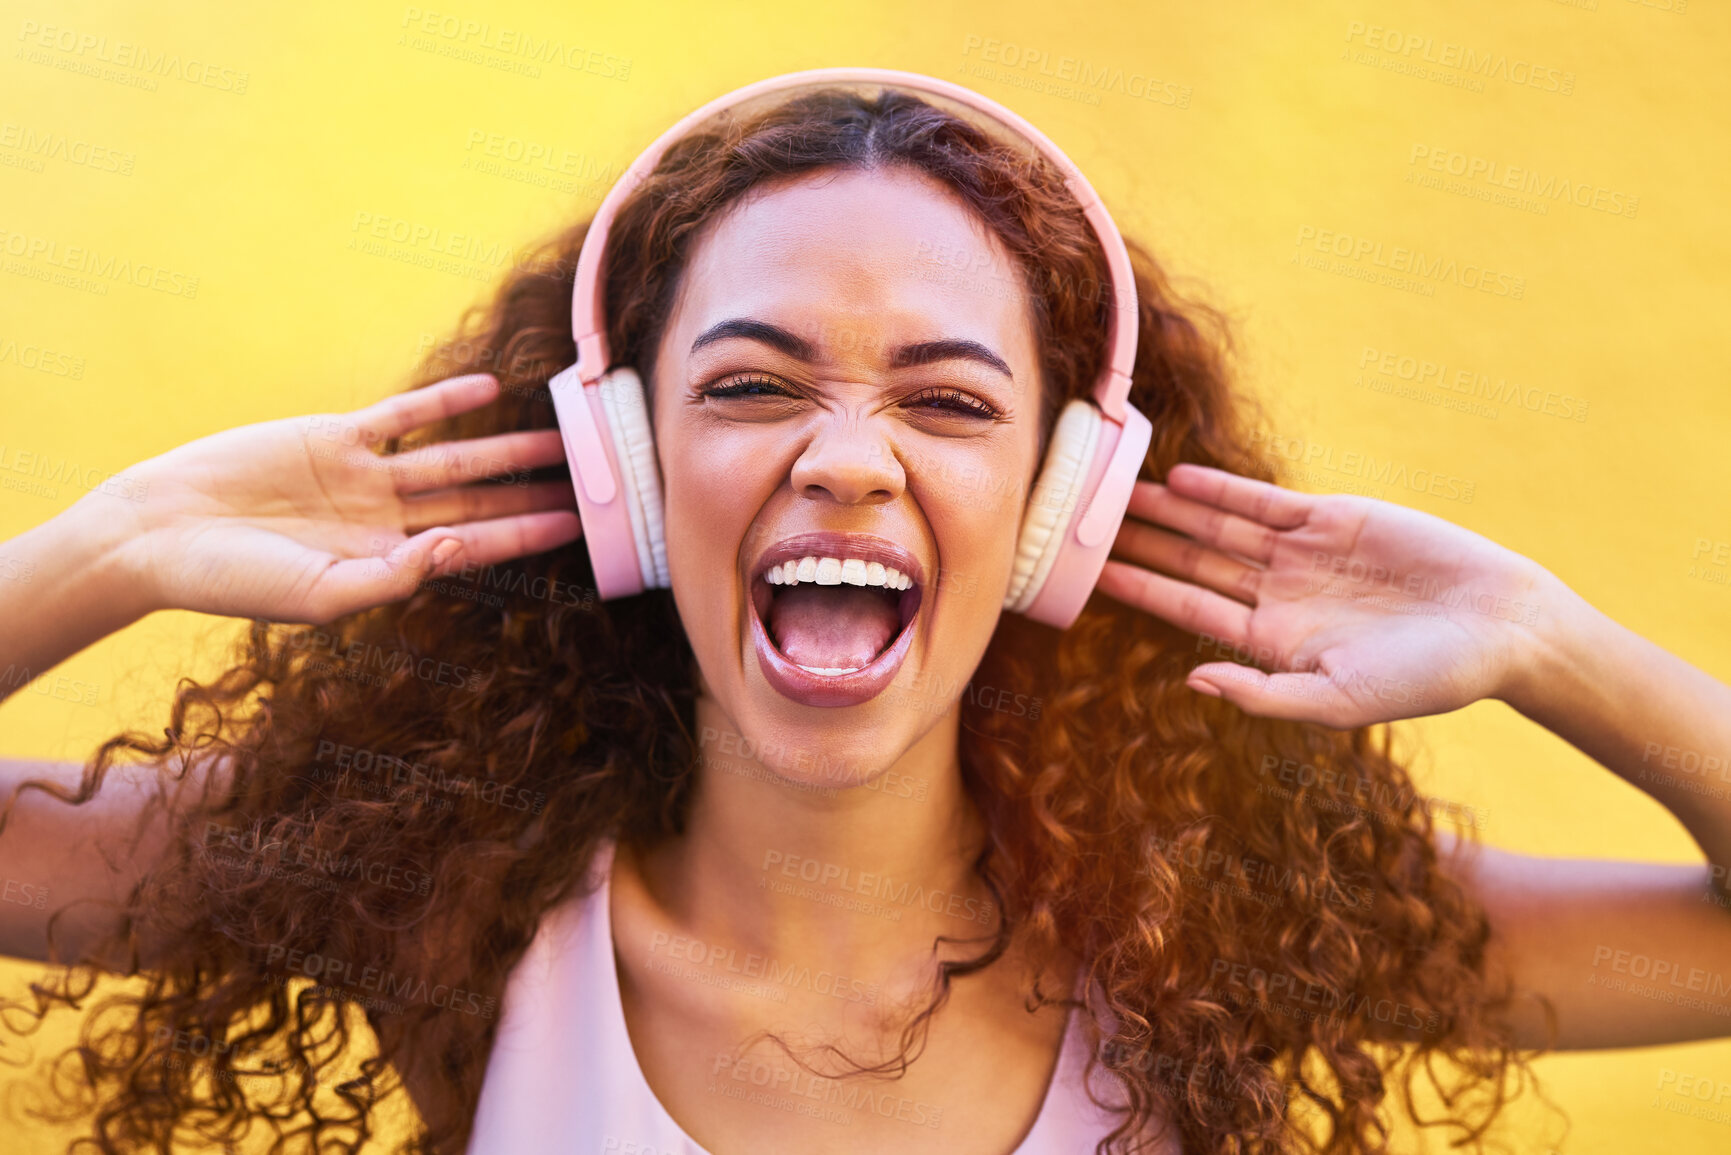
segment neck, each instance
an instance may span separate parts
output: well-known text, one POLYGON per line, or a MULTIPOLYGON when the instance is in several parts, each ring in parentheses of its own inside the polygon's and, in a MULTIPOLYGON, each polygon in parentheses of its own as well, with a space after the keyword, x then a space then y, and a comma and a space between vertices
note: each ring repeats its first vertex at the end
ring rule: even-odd
MULTIPOLYGON (((910 957, 928 957, 935 936, 977 937, 990 934, 999 918, 988 890, 971 869, 984 835, 980 815, 962 786, 958 754, 959 712, 954 708, 888 768, 862 783, 831 789, 812 789, 790 782, 753 757, 715 700, 700 696, 696 719, 705 741, 686 831, 646 855, 642 871, 660 905, 692 934, 775 957, 820 957, 864 975, 901 969, 910 957)), ((954 953, 977 952, 977 944, 954 953)))

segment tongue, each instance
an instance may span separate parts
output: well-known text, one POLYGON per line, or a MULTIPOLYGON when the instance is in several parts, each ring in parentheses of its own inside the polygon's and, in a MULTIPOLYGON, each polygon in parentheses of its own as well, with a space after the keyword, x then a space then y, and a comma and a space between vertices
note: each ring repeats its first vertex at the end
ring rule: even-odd
POLYGON ((775 594, 765 622, 780 651, 798 665, 822 669, 862 668, 872 662, 898 632, 899 616, 894 601, 881 593, 850 585, 820 586, 802 584, 775 594))

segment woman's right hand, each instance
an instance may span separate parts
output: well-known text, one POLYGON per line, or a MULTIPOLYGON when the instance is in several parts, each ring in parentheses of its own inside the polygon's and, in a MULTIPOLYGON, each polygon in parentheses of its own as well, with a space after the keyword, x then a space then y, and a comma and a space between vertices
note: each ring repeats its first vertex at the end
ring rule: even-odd
POLYGON ((479 408, 497 398, 500 385, 491 375, 476 373, 396 395, 350 413, 281 419, 245 426, 201 438, 130 468, 124 474, 144 490, 138 502, 97 496, 104 516, 132 519, 119 566, 144 606, 314 624, 406 597, 423 581, 466 565, 485 565, 551 549, 579 538, 581 531, 570 481, 505 484, 470 484, 565 460, 559 433, 549 429, 446 442, 387 456, 375 447, 440 419, 479 408))

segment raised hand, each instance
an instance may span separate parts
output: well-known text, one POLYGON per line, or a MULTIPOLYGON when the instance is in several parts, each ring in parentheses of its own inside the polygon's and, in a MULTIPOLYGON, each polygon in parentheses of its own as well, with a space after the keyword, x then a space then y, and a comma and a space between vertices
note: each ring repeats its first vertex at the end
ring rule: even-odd
POLYGON ((420 582, 466 563, 487 564, 554 548, 581 536, 569 481, 485 485, 484 480, 561 462, 564 454, 557 430, 518 432, 434 445, 385 457, 375 447, 438 420, 478 408, 496 398, 500 385, 491 375, 480 374, 447 379, 346 414, 289 418, 240 427, 193 441, 125 471, 147 494, 143 502, 108 501, 106 511, 135 521, 123 552, 125 572, 142 585, 147 605, 290 622, 323 623, 347 613, 407 597, 420 582))
POLYGON ((1497 697, 1538 641, 1537 627, 1547 610, 1574 596, 1555 577, 1532 561, 1445 520, 1387 502, 1351 495, 1309 495, 1203 466, 1184 464, 1171 469, 1166 485, 1139 481, 1098 589, 1199 636, 1197 665, 1187 683, 1200 692, 1223 696, 1252 714, 1317 722, 1341 729, 1452 710, 1484 697, 1497 697))

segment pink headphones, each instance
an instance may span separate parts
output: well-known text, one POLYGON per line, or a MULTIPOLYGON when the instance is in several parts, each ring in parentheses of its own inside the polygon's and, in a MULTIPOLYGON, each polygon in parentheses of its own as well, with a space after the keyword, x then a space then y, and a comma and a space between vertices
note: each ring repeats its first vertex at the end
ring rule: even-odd
POLYGON ((611 369, 600 292, 602 255, 616 211, 627 195, 650 174, 670 143, 725 108, 795 87, 845 85, 904 88, 948 99, 1013 128, 1059 168, 1105 250, 1113 285, 1108 334, 1110 354, 1089 400, 1071 400, 1059 417, 1026 511, 1005 608, 1062 629, 1076 619, 1102 571, 1153 433, 1148 418, 1127 403, 1137 342, 1137 296, 1125 243, 1106 209, 1076 165, 1044 135, 1012 111, 962 86, 921 74, 874 68, 824 68, 786 74, 747 85, 688 114, 651 144, 610 189, 586 235, 575 274, 572 320, 578 360, 549 381, 600 596, 606 600, 669 586, 658 467, 640 378, 629 365, 611 369))

